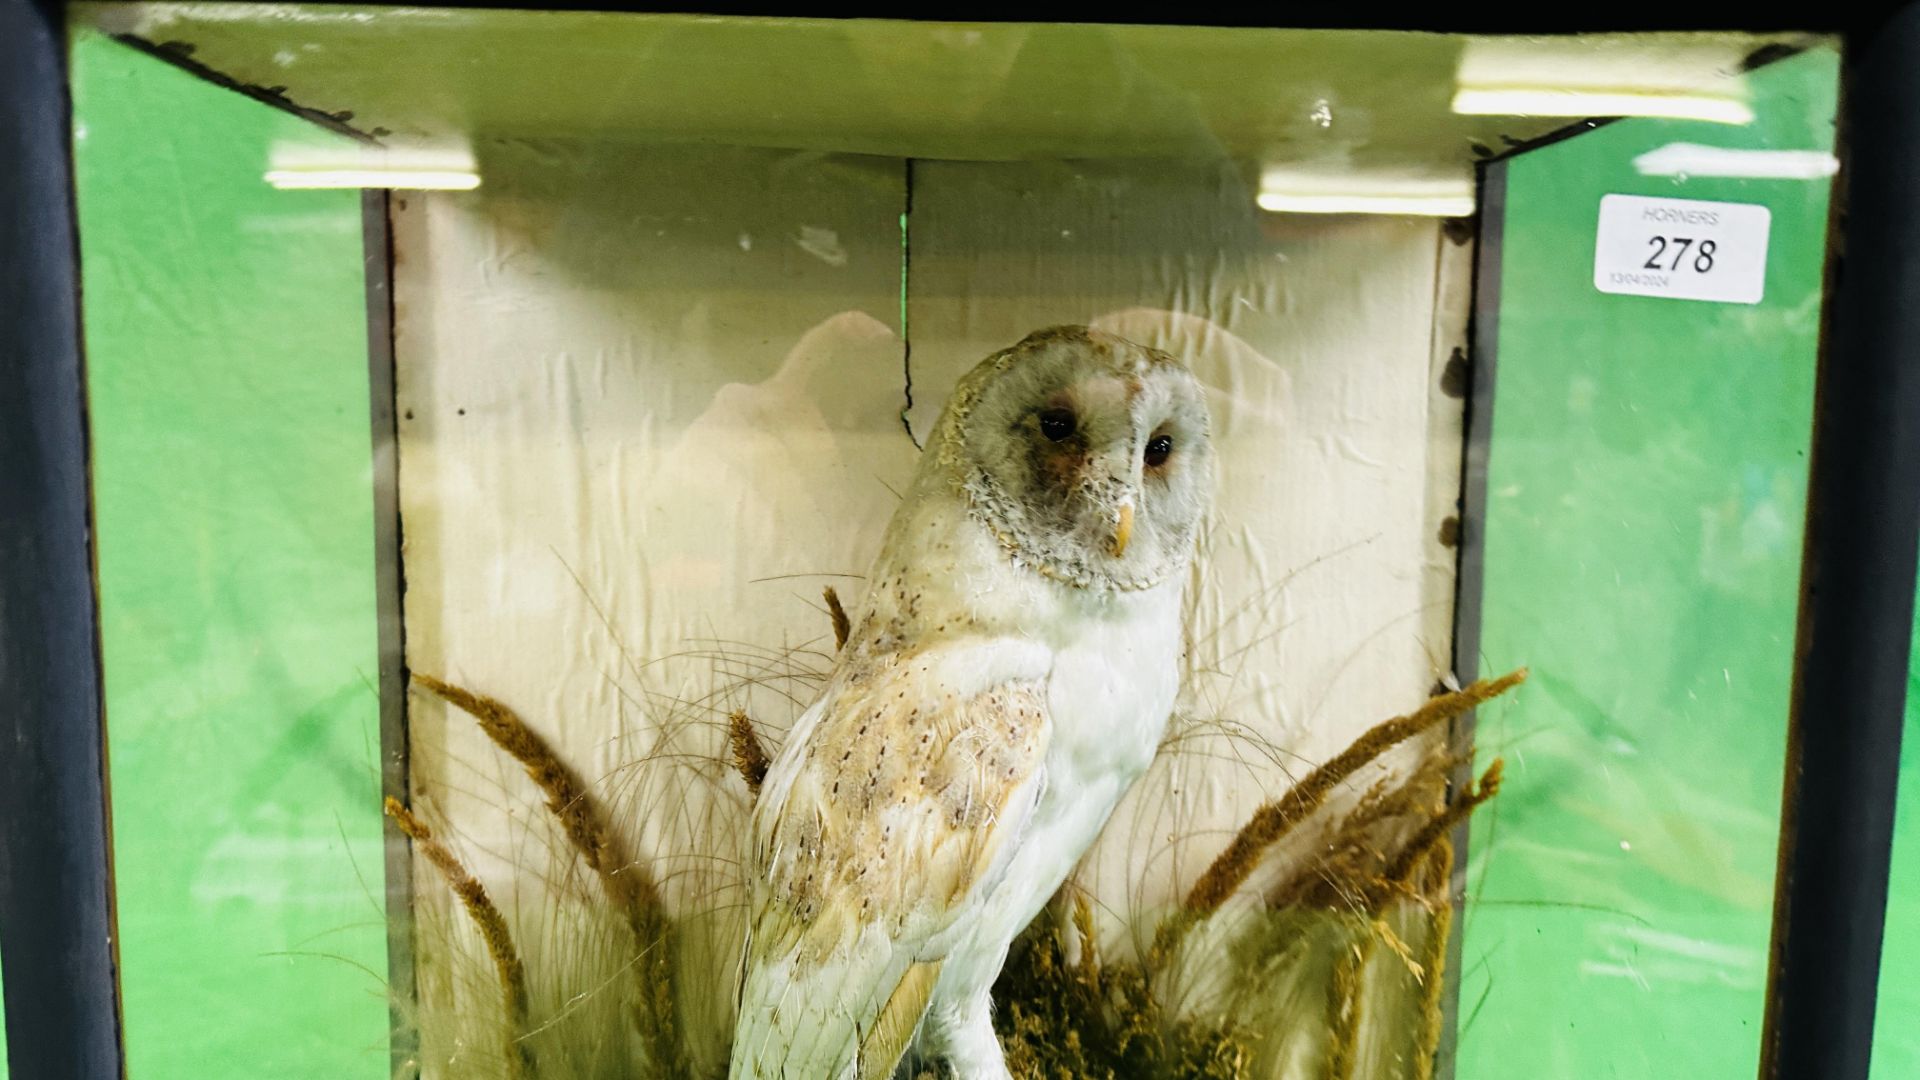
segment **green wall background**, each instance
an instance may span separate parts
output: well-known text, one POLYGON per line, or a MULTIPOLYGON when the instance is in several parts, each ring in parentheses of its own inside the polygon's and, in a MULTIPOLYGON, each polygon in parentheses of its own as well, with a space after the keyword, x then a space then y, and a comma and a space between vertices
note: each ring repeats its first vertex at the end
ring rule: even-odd
POLYGON ((1459 1075, 1466 1080, 1555 1077, 1747 1077, 1757 1068, 1766 979, 1829 191, 1823 181, 1641 177, 1634 156, 1678 140, 1737 148, 1830 149, 1838 60, 1821 50, 1755 72, 1756 123, 1742 127, 1636 118, 1514 157, 1508 167, 1486 543, 1483 672, 1531 664, 1534 677, 1511 704, 1482 711, 1479 757, 1506 756, 1509 784, 1473 827, 1464 928, 1459 1075), (1614 192, 1765 204, 1773 213, 1764 301, 1755 307, 1600 294, 1591 281, 1600 197, 1614 192))
POLYGON ((339 138, 92 33, 81 32, 71 52, 116 881, 128 1069, 133 1077, 382 1077, 388 1075, 370 439, 361 208, 357 191, 278 192, 262 181, 272 145, 339 138))

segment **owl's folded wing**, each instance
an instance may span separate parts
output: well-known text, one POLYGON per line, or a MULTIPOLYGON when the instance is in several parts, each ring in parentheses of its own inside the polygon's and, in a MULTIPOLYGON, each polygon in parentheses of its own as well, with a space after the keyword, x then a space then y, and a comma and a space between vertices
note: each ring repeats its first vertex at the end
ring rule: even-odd
POLYGON ((769 775, 755 819, 755 891, 731 1073, 734 1080, 866 1080, 890 1075, 924 1009, 955 926, 976 896, 1000 874, 1038 794, 1048 729, 1042 678, 1025 672, 987 686, 960 687, 942 672, 968 670, 965 656, 923 657, 888 664, 835 690, 794 730, 799 744, 784 752, 769 775))

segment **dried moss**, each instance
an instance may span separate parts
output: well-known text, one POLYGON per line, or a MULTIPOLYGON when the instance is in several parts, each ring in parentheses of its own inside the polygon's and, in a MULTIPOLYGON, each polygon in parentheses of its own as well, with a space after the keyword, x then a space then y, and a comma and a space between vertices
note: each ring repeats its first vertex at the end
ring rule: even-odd
POLYGON ((1092 931, 1090 910, 1083 899, 1074 912, 1082 945, 1078 959, 1070 962, 1058 935, 1042 930, 1030 931, 1018 942, 996 984, 996 1027, 1015 1080, 1251 1080, 1249 1053, 1232 1027, 1176 1022, 1163 1014, 1152 993, 1146 968, 1136 963, 1102 963, 1092 931))

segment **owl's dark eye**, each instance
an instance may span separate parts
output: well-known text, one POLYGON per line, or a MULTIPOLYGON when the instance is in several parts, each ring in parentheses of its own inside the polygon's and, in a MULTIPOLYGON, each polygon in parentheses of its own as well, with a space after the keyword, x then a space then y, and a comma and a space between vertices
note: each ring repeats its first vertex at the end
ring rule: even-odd
POLYGON ((1039 414, 1038 419, 1041 432, 1051 441, 1058 442, 1070 437, 1076 431, 1076 420, 1074 415, 1069 409, 1055 408, 1043 411, 1039 414))
POLYGON ((1173 444, 1171 436, 1163 434, 1153 438, 1147 443, 1143 457, 1146 465, 1150 467, 1157 467, 1164 464, 1169 458, 1173 444))

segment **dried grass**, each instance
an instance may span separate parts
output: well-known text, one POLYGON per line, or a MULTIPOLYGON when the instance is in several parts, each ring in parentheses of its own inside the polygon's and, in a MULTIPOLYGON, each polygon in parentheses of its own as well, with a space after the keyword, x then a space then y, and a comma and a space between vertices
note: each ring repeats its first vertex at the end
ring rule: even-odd
POLYGON ((1528 672, 1523 668, 1492 680, 1480 680, 1459 691, 1435 696, 1414 713, 1394 718, 1377 725, 1339 755, 1316 769, 1279 799, 1261 807, 1202 875, 1188 894, 1186 906, 1190 913, 1202 917, 1213 912, 1244 884, 1268 847, 1320 806, 1337 785, 1393 747, 1422 732, 1469 711, 1524 681, 1528 672))
MULTIPOLYGON (((1478 786, 1445 798, 1454 758, 1437 739, 1427 743, 1415 758, 1336 808, 1330 795, 1389 750, 1520 683, 1526 673, 1519 672, 1434 699, 1419 711, 1377 726, 1282 797, 1257 811, 1178 909, 1162 920, 1142 961, 1100 965, 1088 945, 1078 964, 1062 960, 1058 935, 1041 923, 1027 933, 996 986, 1003 1038, 1016 1079, 1216 1077, 1249 1080, 1296 1076, 1328 1080, 1429 1080, 1443 1025, 1444 964, 1451 919, 1449 832, 1498 790, 1501 766, 1496 760, 1478 786), (1293 829, 1311 829, 1298 843, 1278 844, 1293 829), (1227 897, 1250 894, 1247 903, 1226 911, 1227 897), (1197 971, 1208 992, 1189 995, 1197 971)), ((1074 912, 1079 939, 1092 942, 1091 920, 1083 902, 1074 912)))
MULTIPOLYGON (((1499 790, 1500 763, 1449 802, 1445 783, 1455 761, 1437 740, 1353 799, 1333 800, 1332 794, 1389 751, 1510 689, 1526 677, 1522 670, 1434 698, 1413 713, 1382 723, 1251 817, 1186 894, 1185 902, 1157 922, 1152 946, 1138 959, 1104 955, 1085 898, 1067 908, 1076 949, 1043 917, 1017 942, 995 988, 996 1022, 1015 1080, 1253 1080, 1297 1076, 1344 1080, 1429 1080, 1441 1033, 1446 941, 1451 928, 1449 832, 1499 790), (1213 969, 1225 991, 1206 1010, 1187 1004, 1173 988, 1194 969, 1213 969), (1226 899, 1257 887, 1254 905, 1234 905, 1235 920, 1226 920, 1226 899), (1310 845, 1288 836, 1311 823, 1310 845)), ((475 718, 497 746, 526 767, 579 859, 594 871, 640 949, 631 962, 644 1058, 613 1074, 655 1080, 694 1078, 675 1040, 672 988, 678 951, 662 947, 671 931, 654 877, 627 855, 611 818, 576 775, 509 709, 493 699, 420 675, 420 684, 475 718)), ((757 796, 770 758, 746 711, 726 713, 725 761, 757 796)), ((589 1075, 567 1064, 576 1058, 543 1042, 537 1072, 531 1055, 508 1059, 508 1080, 572 1080, 589 1075)), ((525 1048, 525 974, 521 974, 518 1013, 509 1012, 509 1046, 525 1048)), ((511 954, 512 942, 496 910, 481 934, 492 954, 496 940, 511 954)), ((844 645, 844 612, 830 589, 825 592, 838 643, 844 645)), ((939 1080, 938 1065, 915 1069, 916 1080, 939 1080)), ((416 840, 429 861, 441 866, 428 841, 416 840)), ((591 988, 580 988, 574 1001, 591 999, 591 988)))
POLYGON ((585 784, 513 710, 496 700, 415 671, 411 680, 473 717, 492 742, 524 767, 529 777, 546 795, 546 804, 580 858, 598 876, 609 902, 631 931, 635 953, 632 1008, 633 1023, 648 1048, 649 1059, 661 1077, 679 1077, 687 1073, 674 1016, 674 975, 669 921, 658 888, 647 868, 628 854, 607 813, 585 784))
POLYGON ((757 799, 770 764, 770 758, 754 731, 753 722, 743 710, 734 710, 728 716, 729 746, 734 766, 746 783, 752 796, 757 799))
POLYGON ((851 623, 835 589, 829 584, 823 588, 823 597, 829 611, 835 642, 836 651, 843 649, 850 635, 851 623))
POLYGON ((529 996, 523 964, 505 920, 484 887, 433 832, 395 798, 385 798, 384 811, 447 882, 482 939, 495 968, 500 985, 503 1011, 503 1059, 507 1064, 510 1080, 517 1080, 534 1075, 534 1061, 529 1047, 523 1041, 528 1029, 529 996))

